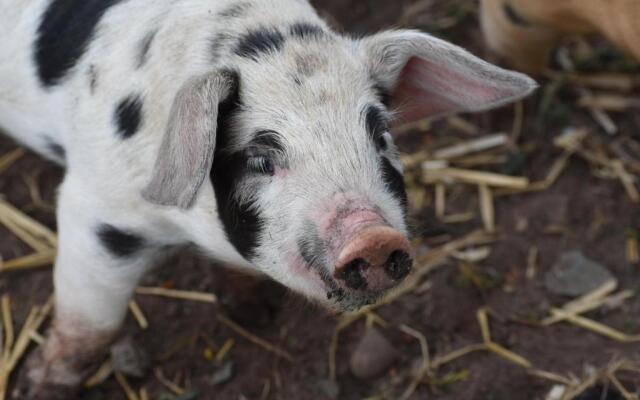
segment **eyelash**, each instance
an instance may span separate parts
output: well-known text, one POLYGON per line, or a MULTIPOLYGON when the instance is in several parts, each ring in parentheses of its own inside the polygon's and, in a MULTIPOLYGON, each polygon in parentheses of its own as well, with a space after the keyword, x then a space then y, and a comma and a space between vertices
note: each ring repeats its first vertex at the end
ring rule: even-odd
POLYGON ((273 160, 265 156, 253 156, 248 159, 247 166, 250 171, 256 173, 268 175, 273 176, 275 172, 275 166, 273 160))

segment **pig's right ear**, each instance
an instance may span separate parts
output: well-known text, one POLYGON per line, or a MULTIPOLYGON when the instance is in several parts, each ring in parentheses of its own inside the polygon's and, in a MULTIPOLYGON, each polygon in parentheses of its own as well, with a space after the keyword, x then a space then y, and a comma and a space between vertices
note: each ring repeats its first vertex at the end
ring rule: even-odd
POLYGON ((479 59, 461 48, 427 34, 411 30, 395 30, 381 33, 364 39, 362 43, 370 74, 379 86, 390 94, 393 106, 397 108, 401 120, 408 122, 436 115, 485 110, 506 104, 521 98, 532 92, 538 86, 533 80, 523 74, 505 70, 479 59))
POLYGON ((210 73, 190 80, 178 91, 171 109, 168 123, 156 161, 151 179, 142 192, 143 198, 156 205, 175 206, 184 209, 191 207, 204 180, 209 175, 212 164, 216 141, 217 119, 219 105, 238 89, 238 77, 235 72, 223 70, 210 73))

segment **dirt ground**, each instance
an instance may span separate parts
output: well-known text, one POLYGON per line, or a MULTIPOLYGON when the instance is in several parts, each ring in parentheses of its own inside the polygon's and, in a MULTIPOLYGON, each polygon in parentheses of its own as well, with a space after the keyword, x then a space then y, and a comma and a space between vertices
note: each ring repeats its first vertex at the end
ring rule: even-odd
MULTIPOLYGON (((538 192, 495 196, 497 232, 489 257, 473 264, 450 260, 426 275, 426 286, 374 311, 386 324, 377 326, 400 355, 396 362, 385 374, 374 380, 359 380, 349 371, 349 359, 366 328, 364 317, 341 331, 336 356, 336 382, 329 378, 329 354, 332 337, 341 316, 333 316, 273 284, 261 284, 259 301, 242 307, 232 306, 234 293, 228 291, 228 276, 216 265, 184 250, 144 279, 143 286, 158 286, 216 293, 223 301, 211 304, 138 295, 137 301, 149 321, 149 328, 143 331, 130 316, 123 334, 132 336, 150 356, 154 368, 186 391, 175 396, 150 370, 143 379, 128 378, 134 389, 145 387, 152 399, 283 399, 399 399, 411 382, 422 357, 419 342, 400 328, 404 325, 425 335, 432 360, 483 340, 476 314, 479 309, 488 308, 492 340, 528 361, 535 369, 551 372, 580 383, 587 375, 623 359, 640 368, 640 344, 620 342, 566 322, 544 327, 539 324, 552 307, 560 307, 572 298, 552 294, 544 286, 544 276, 564 252, 577 250, 606 267, 618 280, 620 290, 630 290, 635 295, 612 309, 600 308, 583 316, 630 335, 640 333, 640 265, 632 263, 624 247, 640 234, 640 208, 631 202, 619 180, 613 178, 578 156, 573 156, 552 187, 538 192), (246 340, 216 318, 224 312, 253 334, 293 354, 292 363, 246 340), (221 365, 231 362, 233 367, 232 377, 222 384, 215 384, 221 365), (214 356, 232 338, 234 345, 219 364, 214 356), (536 263, 530 260, 537 250, 536 263)), ((524 119, 518 144, 494 154, 498 162, 473 168, 528 177, 531 181, 543 180, 562 152, 552 142, 566 128, 588 128, 590 141, 607 150, 612 144, 640 143, 640 113, 636 110, 610 114, 620 131, 614 136, 606 135, 586 109, 578 107, 579 87, 563 79, 540 80, 542 88, 523 104, 524 119)), ((318 8, 346 31, 359 34, 393 26, 410 26, 430 31, 486 57, 477 25, 477 3, 465 0, 427 2, 414 0, 317 0, 318 8), (418 3, 425 5, 422 9, 410 8, 418 3)), ((433 369, 417 388, 411 399, 474 400, 542 400, 556 383, 489 351, 476 351, 433 369)), ((457 184, 447 188, 447 215, 473 212, 469 222, 446 223, 435 216, 433 186, 410 184, 413 205, 412 218, 417 245, 436 248, 483 227, 476 186, 457 184)), ((64 172, 29 152, 0 176, 0 192, 7 201, 51 228, 55 228, 55 190, 64 172), (28 183, 34 179, 43 201, 36 201, 28 183)), ((44 302, 52 291, 50 267, 22 272, 0 273, 0 293, 10 295, 16 326, 20 326, 32 305, 44 302)), ((429 127, 405 134, 398 139, 405 155, 475 138, 443 120, 429 127)), ((619 72, 633 76, 640 68, 596 40, 596 57, 577 64, 581 72, 619 72)), ((486 114, 461 117, 484 134, 514 131, 514 106, 486 114)), ((30 248, 0 226, 0 251, 4 260, 30 254, 30 248)), ((607 378, 575 397, 584 400, 609 400, 625 398, 607 378)), ((90 400, 127 398, 113 376, 81 397, 90 400)), ((630 393, 640 394, 640 374, 620 373, 617 377, 630 393)), ((0 137, 0 156, 16 149, 14 142, 0 137)))

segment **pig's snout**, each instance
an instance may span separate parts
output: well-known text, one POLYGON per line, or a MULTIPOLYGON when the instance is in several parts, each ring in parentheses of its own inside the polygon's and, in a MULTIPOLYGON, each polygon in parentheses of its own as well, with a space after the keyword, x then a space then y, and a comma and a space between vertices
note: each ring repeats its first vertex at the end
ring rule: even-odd
POLYGON ((413 261, 410 255, 410 243, 402 233, 388 226, 374 226, 363 229, 344 246, 340 253, 333 272, 334 278, 351 290, 364 290, 374 292, 383 291, 391 288, 396 285, 408 275, 412 267, 413 261))

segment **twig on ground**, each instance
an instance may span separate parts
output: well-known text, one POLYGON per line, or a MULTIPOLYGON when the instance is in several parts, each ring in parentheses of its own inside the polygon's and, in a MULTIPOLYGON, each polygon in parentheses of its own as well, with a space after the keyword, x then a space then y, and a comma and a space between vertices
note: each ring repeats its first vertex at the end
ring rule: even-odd
POLYGON ((481 184, 478 186, 479 190, 480 206, 481 214, 484 226, 486 231, 490 233, 494 233, 496 229, 495 214, 493 195, 491 190, 487 184, 481 184))
POLYGON ((5 261, 0 261, 0 273, 21 270, 25 270, 50 266, 52 266, 55 261, 57 251, 54 249, 50 249, 45 251, 9 260, 5 261))
POLYGON ((136 320, 140 328, 144 330, 148 328, 149 324, 148 325, 148 321, 145 316, 138 304, 135 300, 131 300, 129 303, 129 308, 132 314, 136 320))
POLYGON ((272 353, 279 357, 283 358, 290 362, 294 363, 294 359, 292 355, 286 351, 277 347, 262 339, 252 334, 243 328, 241 326, 222 315, 218 313, 217 319, 238 334, 257 346, 261 347, 267 351, 272 353))
POLYGON ((529 179, 522 177, 516 177, 487 172, 483 172, 474 170, 468 170, 453 168, 445 168, 423 172, 423 181, 428 184, 440 182, 445 182, 448 180, 461 181, 465 183, 477 185, 484 184, 488 186, 520 190, 526 189, 529 185, 529 179))
POLYGON ((580 316, 571 314, 559 309, 552 309, 552 315, 563 318, 568 322, 598 334, 620 342, 640 342, 640 335, 628 335, 603 324, 580 316))
POLYGON ((34 219, 28 216, 4 200, 0 199, 0 213, 3 217, 11 219, 14 223, 19 225, 33 236, 47 242, 51 247, 55 247, 57 244, 57 235, 52 231, 34 219))
POLYGON ((25 150, 21 148, 16 149, 3 155, 0 159, 0 175, 4 172, 10 167, 25 154, 25 150))
POLYGON ((168 389, 175 394, 179 396, 184 394, 185 390, 175 383, 165 377, 161 368, 157 367, 158 368, 154 368, 154 374, 157 380, 164 386, 168 389))
POLYGON ((175 299, 186 300, 210 303, 217 303, 217 298, 215 294, 211 293, 200 292, 180 290, 161 288, 163 287, 138 287, 135 292, 140 295, 147 295, 163 297, 175 299))
POLYGON ((124 375, 119 372, 115 372, 115 376, 117 381, 120 385, 126 395, 128 400, 139 400, 139 398, 137 394, 132 388, 124 375))
POLYGON ((422 359, 420 368, 416 375, 401 397, 402 400, 408 400, 413 394, 423 379, 429 374, 430 368, 430 359, 428 343, 425 336, 418 331, 406 325, 401 325, 399 329, 406 334, 411 336, 418 340, 420 346, 422 359))
POLYGON ((107 380, 114 372, 112 360, 110 358, 104 362, 95 373, 86 380, 84 384, 85 388, 92 388, 97 386, 101 384, 107 380))
POLYGON ((445 160, 464 156, 469 154, 481 152, 492 149, 496 147, 503 146, 508 143, 509 139, 507 135, 503 133, 496 134, 490 135, 460 143, 435 151, 434 156, 435 159, 445 160))

